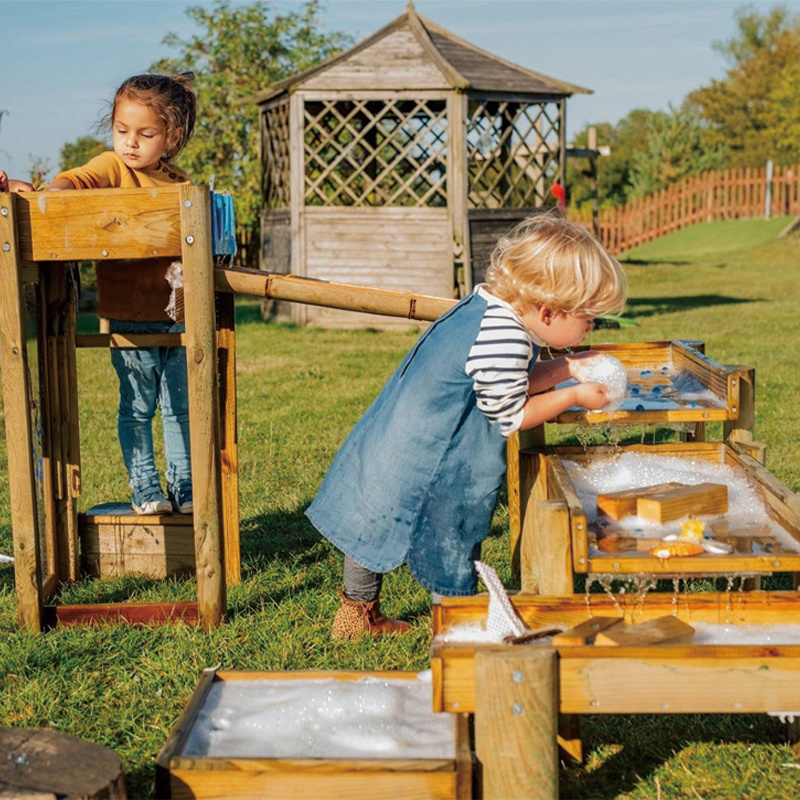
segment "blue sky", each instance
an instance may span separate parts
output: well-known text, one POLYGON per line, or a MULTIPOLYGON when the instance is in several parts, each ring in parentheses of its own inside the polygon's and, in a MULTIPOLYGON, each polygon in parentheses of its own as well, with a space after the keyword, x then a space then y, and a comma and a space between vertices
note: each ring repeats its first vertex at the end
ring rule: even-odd
MULTIPOLYGON (((664 109, 680 103, 689 91, 724 75, 726 64, 712 43, 730 39, 737 32, 733 12, 745 3, 728 0, 415 0, 417 11, 468 41, 517 64, 593 90, 590 96, 577 95, 567 102, 568 136, 592 122, 616 122, 634 108, 664 109)), ((15 176, 26 177, 33 155, 48 160, 54 174, 62 145, 84 135, 95 135, 97 119, 118 85, 129 75, 145 71, 159 58, 177 54, 160 43, 168 31, 186 38, 194 31, 185 8, 210 2, 175 0, 0 0, 3 68, 0 79, 0 109, 7 112, 0 123, 0 166, 15 176)), ((327 0, 322 14, 328 29, 344 30, 360 41, 404 12, 407 0, 327 0)), ((276 0, 271 4, 280 11, 303 6, 293 0, 276 0)), ((757 2, 748 4, 765 13, 778 3, 757 2)), ((800 13, 800 0, 785 3, 793 13, 800 13)))

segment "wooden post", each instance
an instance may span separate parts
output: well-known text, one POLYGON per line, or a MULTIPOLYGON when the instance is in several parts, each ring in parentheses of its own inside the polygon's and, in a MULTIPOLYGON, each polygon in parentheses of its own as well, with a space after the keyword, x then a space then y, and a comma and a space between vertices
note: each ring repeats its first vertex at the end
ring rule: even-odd
POLYGON ((544 444, 545 438, 544 424, 535 428, 518 432, 509 437, 507 447, 507 499, 508 507, 512 574, 518 579, 522 573, 521 540, 526 508, 530 492, 537 475, 531 472, 530 456, 522 453, 522 450, 544 444))
POLYGON ((539 594, 549 596, 568 596, 574 593, 571 538, 569 511, 565 501, 553 499, 538 502, 532 510, 535 515, 536 525, 536 533, 533 544, 536 554, 536 562, 538 573, 538 586, 539 594))
POLYGON ((220 466, 220 422, 214 294, 214 269, 208 188, 200 186, 180 185, 180 205, 188 383, 190 431, 198 605, 202 625, 207 630, 221 624, 226 610, 226 596, 220 466))
POLYGON ((475 744, 485 799, 522 798, 529 800, 558 800, 558 761, 557 738, 558 720, 557 657, 553 647, 512 647, 475 653, 475 744))
POLYGON ((22 287, 20 277, 21 262, 15 212, 18 198, 11 194, 0 194, 0 347, 8 456, 8 471, 14 551, 14 567, 17 596, 17 617, 20 626, 40 630, 42 621, 42 592, 34 457, 31 447, 32 431, 30 416, 30 393, 22 287))
POLYGON ((216 297, 218 324, 218 347, 220 386, 220 411, 222 420, 221 465, 222 495, 226 584, 230 586, 239 584, 241 579, 239 514, 238 447, 236 388, 235 314, 233 294, 217 293, 216 297))
POLYGON ((755 368, 741 367, 738 372, 739 390, 739 416, 737 420, 724 421, 723 426, 723 439, 731 444, 735 443, 747 445, 751 448, 755 448, 759 453, 757 460, 764 464, 766 456, 765 447, 754 442, 755 416, 755 368))
POLYGON ((535 510, 539 503, 547 500, 548 489, 546 460, 544 454, 538 453, 523 454, 520 460, 521 486, 525 489, 520 493, 521 507, 521 529, 518 549, 519 555, 520 584, 522 592, 539 593, 539 576, 541 571, 538 562, 539 549, 537 545, 538 527, 535 510))

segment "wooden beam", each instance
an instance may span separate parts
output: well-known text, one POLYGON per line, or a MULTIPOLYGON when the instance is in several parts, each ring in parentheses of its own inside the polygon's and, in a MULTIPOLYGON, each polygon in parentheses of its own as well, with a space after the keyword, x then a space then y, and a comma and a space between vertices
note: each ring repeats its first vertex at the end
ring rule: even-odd
POLYGON ((222 623, 226 610, 226 596, 220 466, 220 422, 214 292, 214 271, 210 219, 210 199, 207 187, 180 185, 180 228, 183 239, 182 260, 184 275, 184 301, 186 316, 186 349, 188 381, 190 432, 198 602, 202 626, 208 630, 222 623))
POLYGON ((16 194, 0 194, 0 358, 2 370, 5 423, 8 454, 8 478, 10 494, 14 553, 14 567, 17 596, 17 616, 20 626, 40 631, 42 620, 42 596, 35 468, 32 449, 31 402, 22 287, 19 273, 21 250, 17 234, 18 228, 17 210, 23 205, 16 194))
POLYGON ((220 291, 265 298, 283 300, 320 306, 422 320, 433 320, 454 306, 457 300, 414 293, 332 282, 246 269, 216 269, 214 276, 215 288, 220 291))

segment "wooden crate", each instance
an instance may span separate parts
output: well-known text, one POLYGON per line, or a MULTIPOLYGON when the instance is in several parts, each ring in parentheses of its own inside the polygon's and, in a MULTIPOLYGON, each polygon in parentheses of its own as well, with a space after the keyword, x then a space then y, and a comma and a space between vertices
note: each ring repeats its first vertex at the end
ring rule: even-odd
POLYGON ((79 516, 79 533, 81 549, 81 568, 89 575, 101 578, 115 577, 130 573, 159 578, 180 574, 192 574, 195 570, 193 516, 180 514, 139 516, 126 504, 109 503, 96 506, 79 516))
POLYGON ((393 680, 414 680, 417 673, 401 672, 348 672, 326 671, 270 672, 227 672, 211 669, 205 671, 197 687, 156 759, 156 795, 160 798, 226 798, 258 798, 262 800, 291 797, 332 798, 339 800, 371 798, 435 799, 456 798, 467 800, 472 796, 471 749, 466 715, 459 715, 456 721, 453 758, 409 759, 331 759, 309 758, 284 759, 241 757, 188 756, 183 754, 192 731, 213 684, 220 681, 330 679, 350 681, 369 676, 393 680))
MULTIPOLYGON (((704 554, 685 558, 660 559, 645 552, 590 552, 587 513, 563 461, 569 460, 582 464, 619 455, 620 449, 609 447, 564 447, 542 447, 521 454, 521 461, 533 487, 522 510, 521 571, 523 591, 530 589, 538 583, 543 594, 572 594, 574 573, 618 575, 649 574, 656 576, 720 575, 741 574, 749 575, 782 572, 800 572, 800 554, 785 551, 753 553, 735 552, 729 555, 704 554)), ((756 460, 737 448, 721 442, 676 442, 656 445, 635 445, 624 447, 625 451, 703 461, 730 466, 737 474, 746 478, 763 502, 770 519, 800 543, 800 502, 795 494, 773 476, 756 460)))
MULTIPOLYGON (((748 713, 800 711, 800 645, 668 644, 640 647, 556 646, 559 694, 558 711, 563 714, 636 713, 748 713)), ((649 595, 643 600, 620 594, 615 601, 604 595, 590 595, 571 598, 513 594, 509 598, 530 628, 558 624, 575 626, 593 617, 623 616, 626 622, 639 622, 673 614, 686 623, 703 622, 736 625, 792 624, 800 618, 800 594, 793 592, 732 592, 671 595, 649 595)), ((436 636, 457 626, 485 620, 488 608, 487 595, 462 598, 445 598, 434 609, 431 655, 435 711, 474 712, 476 703, 475 653, 533 646, 436 642, 436 636)))
POLYGON ((580 347, 574 350, 590 350, 611 355, 622 361, 628 372, 628 395, 621 409, 610 412, 588 412, 578 409, 568 410, 557 416, 554 423, 605 423, 610 422, 632 424, 647 423, 731 421, 750 415, 752 371, 749 367, 721 365, 685 341, 663 341, 657 342, 602 344, 580 347), (714 395, 714 401, 698 399, 684 402, 680 386, 675 381, 682 376, 690 376, 705 390, 714 395))

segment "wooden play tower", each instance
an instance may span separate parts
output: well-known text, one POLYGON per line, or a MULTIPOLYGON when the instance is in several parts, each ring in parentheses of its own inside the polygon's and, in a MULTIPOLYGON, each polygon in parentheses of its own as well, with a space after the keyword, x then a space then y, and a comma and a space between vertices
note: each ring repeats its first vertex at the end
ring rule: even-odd
MULTIPOLYGON (((81 622, 100 617, 163 619, 176 615, 198 617, 206 629, 220 624, 226 609, 226 561, 229 581, 238 581, 238 499, 233 372, 233 311, 231 295, 215 303, 209 189, 187 185, 172 189, 63 192, 0 195, 0 333, 19 624, 36 630, 77 615, 81 622), (77 506, 82 480, 78 422, 77 347, 126 347, 185 344, 187 354, 194 505, 193 525, 197 580, 197 603, 138 609, 123 606, 80 609, 44 606, 60 584, 79 578, 79 520, 77 506), (77 293, 70 261, 141 258, 171 256, 183 262, 186 333, 161 336, 75 335, 77 293)), ((161 518, 133 518, 128 523, 163 525, 161 518)))
MULTIPOLYGON (((463 40, 419 14, 410 2, 404 14, 349 50, 309 70, 273 84, 252 98, 259 108, 263 170, 263 202, 261 268, 271 272, 399 290, 412 290, 443 297, 463 297, 482 278, 493 244, 511 224, 552 203, 550 190, 555 180, 564 183, 566 98, 585 89, 512 64, 463 40)), ((296 323, 340 327, 386 324, 387 320, 358 318, 329 309, 280 305, 266 309, 270 317, 289 317, 296 323)))

